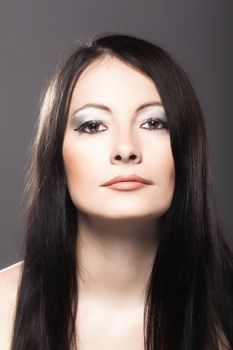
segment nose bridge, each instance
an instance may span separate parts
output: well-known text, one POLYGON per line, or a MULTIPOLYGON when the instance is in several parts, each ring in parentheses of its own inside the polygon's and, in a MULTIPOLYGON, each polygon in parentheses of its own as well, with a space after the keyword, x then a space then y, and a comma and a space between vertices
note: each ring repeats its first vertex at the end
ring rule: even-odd
POLYGON ((116 128, 114 136, 115 138, 115 142, 124 142, 128 143, 129 142, 133 142, 134 134, 134 132, 132 126, 128 123, 125 122, 125 123, 120 124, 120 122, 116 128))
POLYGON ((134 129, 130 123, 125 122, 118 124, 114 131, 112 142, 112 148, 111 157, 113 161, 120 158, 121 160, 126 161, 133 158, 134 160, 139 161, 140 155, 140 148, 139 141, 136 134, 134 129))

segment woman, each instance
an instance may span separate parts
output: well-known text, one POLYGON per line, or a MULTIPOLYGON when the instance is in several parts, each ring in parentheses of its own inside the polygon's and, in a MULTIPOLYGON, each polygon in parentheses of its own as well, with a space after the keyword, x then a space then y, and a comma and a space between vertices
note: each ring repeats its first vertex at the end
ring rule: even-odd
POLYGON ((32 148, 31 166, 26 187, 28 194, 26 235, 24 261, 2 272, 1 280, 2 328, 2 348, 14 350, 114 349, 208 350, 233 348, 233 255, 225 241, 217 220, 212 195, 205 127, 201 109, 194 91, 185 73, 163 49, 142 39, 121 34, 110 34, 97 37, 90 43, 79 47, 56 73, 45 94, 32 148))

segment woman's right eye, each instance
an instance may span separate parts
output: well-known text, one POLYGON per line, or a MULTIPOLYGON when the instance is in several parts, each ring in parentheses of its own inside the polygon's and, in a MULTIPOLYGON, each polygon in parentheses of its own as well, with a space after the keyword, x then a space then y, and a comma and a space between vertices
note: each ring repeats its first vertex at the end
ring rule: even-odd
POLYGON ((93 120, 86 122, 79 127, 78 129, 74 129, 74 130, 80 132, 78 133, 83 133, 90 134, 90 135, 99 133, 104 131, 107 129, 102 130, 98 130, 99 126, 102 125, 102 122, 97 120, 93 120), (85 129, 89 129, 91 131, 85 131, 85 129))

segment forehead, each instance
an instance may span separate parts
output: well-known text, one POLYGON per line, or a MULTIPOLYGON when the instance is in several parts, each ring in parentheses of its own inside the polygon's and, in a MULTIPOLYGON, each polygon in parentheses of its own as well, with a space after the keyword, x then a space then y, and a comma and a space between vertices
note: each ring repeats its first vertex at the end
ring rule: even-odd
POLYGON ((94 61, 82 72, 74 88, 71 100, 70 108, 73 109, 72 107, 77 108, 78 105, 86 103, 103 103, 113 107, 123 103, 126 106, 134 108, 138 104, 147 102, 151 100, 161 101, 158 92, 154 83, 150 78, 130 65, 117 58, 108 55, 94 61))

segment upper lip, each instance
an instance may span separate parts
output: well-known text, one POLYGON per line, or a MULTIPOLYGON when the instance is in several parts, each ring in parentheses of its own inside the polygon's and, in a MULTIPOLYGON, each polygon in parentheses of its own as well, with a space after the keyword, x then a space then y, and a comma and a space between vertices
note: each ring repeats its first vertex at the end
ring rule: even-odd
POLYGON ((133 175, 121 175, 117 176, 106 182, 101 186, 106 186, 119 182, 127 182, 131 181, 136 182, 140 182, 146 184, 151 184, 151 181, 148 180, 135 174, 131 174, 133 175))

